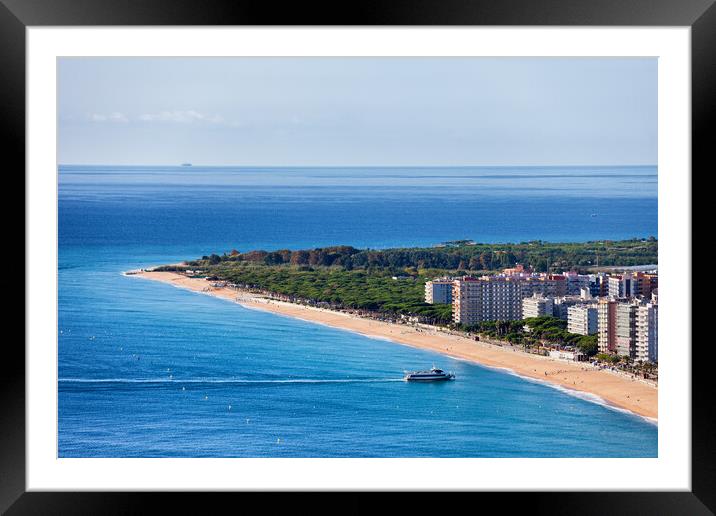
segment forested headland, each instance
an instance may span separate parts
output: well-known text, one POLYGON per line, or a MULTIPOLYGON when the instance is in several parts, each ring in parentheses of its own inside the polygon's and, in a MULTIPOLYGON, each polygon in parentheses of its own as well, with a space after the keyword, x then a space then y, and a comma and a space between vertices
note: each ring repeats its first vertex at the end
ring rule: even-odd
POLYGON ((345 270, 381 268, 399 273, 408 268, 417 270, 436 269, 442 271, 487 272, 514 266, 519 263, 538 272, 560 272, 564 270, 577 270, 584 271, 599 266, 631 266, 657 263, 658 242, 654 236, 649 238, 618 241, 607 240, 581 243, 554 243, 539 241, 497 244, 483 244, 466 241, 453 241, 426 248, 360 249, 345 245, 305 250, 292 250, 284 249, 271 251, 255 250, 244 252, 232 250, 221 255, 212 254, 189 264, 197 266, 216 265, 222 262, 243 262, 270 266, 281 265, 335 267, 345 270))
POLYGON ((164 266, 156 270, 196 271, 200 274, 235 284, 242 288, 279 295, 289 300, 334 308, 378 312, 389 316, 414 316, 425 322, 433 324, 450 324, 451 306, 424 303, 424 285, 427 280, 444 275, 487 274, 520 264, 540 272, 561 272, 567 270, 586 272, 597 266, 627 266, 658 264, 658 241, 653 237, 641 239, 576 243, 553 243, 538 241, 499 244, 483 244, 466 241, 454 241, 427 248, 359 249, 349 246, 335 246, 305 250, 254 250, 246 252, 235 250, 204 256, 183 266, 164 266))

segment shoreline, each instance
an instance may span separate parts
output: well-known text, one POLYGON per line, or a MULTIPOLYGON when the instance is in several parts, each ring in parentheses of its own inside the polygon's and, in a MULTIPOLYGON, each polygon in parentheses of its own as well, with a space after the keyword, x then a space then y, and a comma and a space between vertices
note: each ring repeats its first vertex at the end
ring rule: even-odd
POLYGON ((502 347, 422 325, 412 326, 379 321, 342 312, 269 299, 261 295, 226 287, 214 287, 204 279, 187 277, 174 272, 142 271, 129 271, 124 274, 169 284, 176 287, 232 301, 247 308, 261 310, 356 333, 366 336, 439 353, 454 359, 464 360, 512 374, 562 390, 571 391, 580 398, 597 397, 589 400, 640 416, 653 423, 658 421, 658 388, 645 382, 609 372, 584 363, 566 361, 526 353, 514 348, 502 347))

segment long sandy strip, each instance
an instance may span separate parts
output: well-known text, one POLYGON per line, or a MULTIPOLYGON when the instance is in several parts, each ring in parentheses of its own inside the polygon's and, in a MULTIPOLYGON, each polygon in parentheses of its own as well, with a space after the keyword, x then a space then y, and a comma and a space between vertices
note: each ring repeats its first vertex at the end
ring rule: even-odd
POLYGON ((508 369, 517 374, 597 396, 609 404, 657 421, 658 411, 658 388, 653 384, 621 374, 599 369, 589 364, 561 360, 529 354, 509 346, 498 346, 422 326, 417 327, 378 321, 345 313, 285 302, 271 300, 255 294, 226 287, 214 287, 204 279, 187 277, 173 272, 163 272, 131 271, 132 275, 171 284, 178 287, 230 300, 250 308, 255 308, 360 333, 369 336, 383 338, 406 345, 429 350, 492 367, 508 369))

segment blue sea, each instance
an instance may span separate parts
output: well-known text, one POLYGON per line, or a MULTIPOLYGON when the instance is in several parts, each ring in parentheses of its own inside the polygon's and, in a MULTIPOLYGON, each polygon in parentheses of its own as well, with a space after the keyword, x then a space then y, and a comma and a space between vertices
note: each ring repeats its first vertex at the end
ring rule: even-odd
POLYGON ((59 253, 58 274, 58 448, 60 457, 656 457, 658 426, 641 418, 538 382, 500 371, 386 341, 242 307, 227 301, 120 274, 124 271, 237 249, 298 249, 340 244, 374 248, 432 245, 448 240, 469 239, 482 242, 575 241, 657 236, 657 167, 292 168, 60 166, 58 174, 59 253), (455 382, 417 385, 401 381, 403 371, 426 368, 434 364, 457 374, 455 382))

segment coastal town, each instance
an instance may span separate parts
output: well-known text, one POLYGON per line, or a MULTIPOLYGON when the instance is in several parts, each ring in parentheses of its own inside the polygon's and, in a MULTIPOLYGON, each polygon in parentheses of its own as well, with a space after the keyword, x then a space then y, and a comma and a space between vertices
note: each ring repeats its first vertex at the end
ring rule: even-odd
MULTIPOLYGON (((609 361, 621 360, 624 364, 639 363, 656 364, 658 355, 658 276, 656 270, 615 273, 581 274, 572 271, 559 274, 536 273, 532 270, 520 265, 493 275, 436 278, 425 283, 425 302, 452 305, 453 322, 469 327, 485 321, 503 321, 550 317, 566 321, 568 333, 580 335, 596 335, 599 355, 609 361)), ((587 354, 573 350, 564 350, 556 345, 552 356, 577 360, 587 360, 587 354)))

